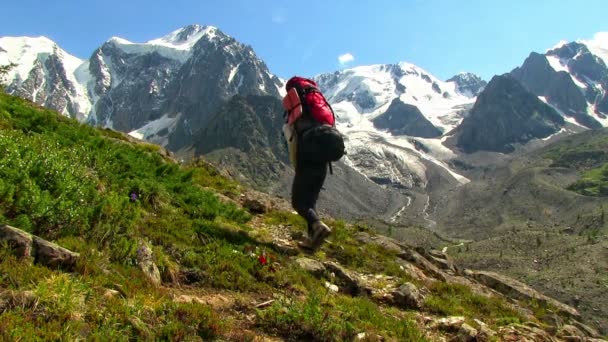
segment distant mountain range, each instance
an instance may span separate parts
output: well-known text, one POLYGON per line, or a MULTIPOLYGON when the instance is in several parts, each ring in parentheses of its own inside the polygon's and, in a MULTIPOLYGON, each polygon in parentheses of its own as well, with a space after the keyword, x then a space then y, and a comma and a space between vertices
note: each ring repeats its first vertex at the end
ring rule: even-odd
MULTIPOLYGON (((454 161, 459 155, 481 152, 509 153, 531 142, 543 141, 554 135, 608 126, 608 48, 597 41, 562 43, 543 54, 532 53, 519 68, 486 82, 474 74, 461 73, 443 82, 414 64, 404 63, 364 66, 314 76, 336 111, 339 129, 346 134, 348 153, 340 167, 349 175, 345 182, 330 179, 328 184, 338 192, 346 192, 365 203, 357 208, 328 208, 337 210, 379 215, 388 220, 405 220, 429 226, 434 224, 428 209, 451 189, 470 180, 454 161), (379 193, 399 201, 389 208, 368 211, 360 208, 373 207, 379 193), (352 193, 349 182, 361 188, 352 193)), ((285 82, 273 74, 251 48, 211 26, 190 25, 145 43, 134 43, 115 36, 96 49, 86 61, 74 57, 47 38, 9 37, 0 38, 0 64, 17 63, 9 75, 8 91, 86 123, 127 132, 132 136, 165 146, 183 159, 206 155, 246 181, 267 189, 284 189, 290 173, 279 128, 282 118, 280 100, 285 82)))

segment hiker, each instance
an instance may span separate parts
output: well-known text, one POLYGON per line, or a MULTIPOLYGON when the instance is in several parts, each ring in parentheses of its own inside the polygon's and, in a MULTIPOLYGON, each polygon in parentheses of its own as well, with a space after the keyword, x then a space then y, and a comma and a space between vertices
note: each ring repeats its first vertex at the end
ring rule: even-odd
POLYGON ((286 121, 283 130, 288 143, 291 162, 295 169, 295 174, 292 186, 292 207, 307 221, 308 229, 308 238, 299 243, 300 247, 316 251, 331 233, 331 229, 321 221, 316 210, 316 203, 327 175, 328 166, 331 172, 331 162, 339 159, 345 154, 343 137, 335 128, 335 116, 331 107, 317 87, 314 81, 296 76, 291 78, 286 85, 287 94, 283 100, 286 121))

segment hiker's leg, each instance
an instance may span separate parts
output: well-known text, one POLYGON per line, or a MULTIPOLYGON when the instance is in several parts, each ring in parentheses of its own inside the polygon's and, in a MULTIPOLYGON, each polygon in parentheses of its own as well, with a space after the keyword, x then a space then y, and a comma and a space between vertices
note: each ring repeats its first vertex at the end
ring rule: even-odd
POLYGON ((324 164, 314 164, 298 163, 292 187, 292 205, 299 215, 306 219, 310 234, 311 225, 315 222, 320 220, 316 211, 316 203, 327 173, 327 166, 324 164))

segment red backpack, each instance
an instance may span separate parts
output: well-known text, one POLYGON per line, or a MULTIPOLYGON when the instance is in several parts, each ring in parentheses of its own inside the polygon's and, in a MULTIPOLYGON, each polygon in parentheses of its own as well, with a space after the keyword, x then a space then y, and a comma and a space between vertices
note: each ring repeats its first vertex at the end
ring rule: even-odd
POLYGON ((297 159, 317 163, 328 163, 339 160, 345 153, 344 141, 342 136, 335 127, 335 116, 333 110, 321 92, 318 88, 316 83, 312 80, 296 76, 291 78, 286 85, 287 94, 283 100, 283 105, 285 110, 286 124, 293 127, 296 121, 304 117, 311 117, 318 124, 302 132, 297 132, 297 159))

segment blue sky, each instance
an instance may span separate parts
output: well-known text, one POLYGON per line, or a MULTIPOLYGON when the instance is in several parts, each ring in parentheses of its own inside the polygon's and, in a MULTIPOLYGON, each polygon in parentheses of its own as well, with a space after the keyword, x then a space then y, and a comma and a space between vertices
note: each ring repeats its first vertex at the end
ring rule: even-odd
POLYGON ((242 42, 252 46, 260 58, 266 62, 272 72, 284 78, 297 74, 308 76, 352 66, 404 61, 414 63, 443 80, 461 71, 472 71, 487 80, 496 74, 504 73, 521 64, 531 51, 543 52, 561 40, 591 39, 596 32, 608 31, 608 0, 485 0, 309 0, 301 1, 259 0, 254 1, 234 0, 211 1, 197 0, 174 0, 169 2, 133 0, 80 1, 66 0, 21 0, 5 2, 2 6, 3 15, 0 21, 0 36, 46 36, 54 40, 64 49, 80 58, 88 58, 95 49, 112 36, 118 36, 134 42, 142 42, 160 37, 178 28, 191 24, 213 25, 242 42), (341 61, 339 56, 352 56, 341 61))

